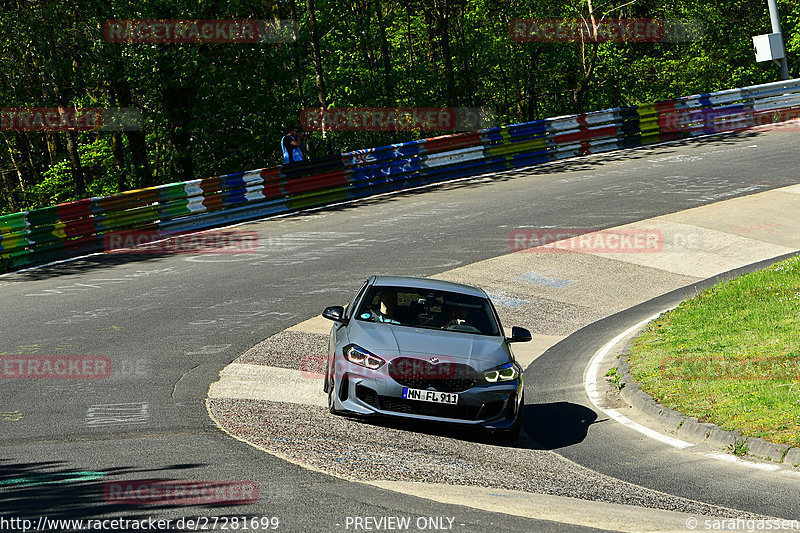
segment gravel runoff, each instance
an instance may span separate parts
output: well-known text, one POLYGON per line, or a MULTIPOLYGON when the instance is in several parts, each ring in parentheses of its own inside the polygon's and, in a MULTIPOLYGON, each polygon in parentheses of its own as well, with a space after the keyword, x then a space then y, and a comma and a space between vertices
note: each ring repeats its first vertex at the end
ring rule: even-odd
POLYGON ((312 361, 324 360, 328 353, 328 339, 327 335, 295 331, 283 331, 266 339, 240 356, 234 363, 263 365, 289 369, 300 370, 302 364, 312 361))
MULTIPOLYGON (((536 449, 536 445, 524 435, 513 448, 493 445, 482 435, 435 425, 393 420, 371 421, 332 415, 325 408, 289 403, 234 399, 213 398, 208 401, 209 411, 225 430, 276 455, 339 477, 360 481, 397 480, 491 487, 562 496, 728 518, 763 518, 759 516, 649 490, 584 468, 550 451, 536 449)), ((265 340, 242 355, 234 362, 299 369, 304 356, 324 357, 327 352, 327 335, 291 331, 284 331, 265 340)))
POLYGON ((456 436, 451 430, 446 437, 440 428, 387 421, 376 423, 329 414, 326 408, 266 401, 215 398, 209 400, 209 411, 225 430, 248 442, 293 462, 312 467, 333 475, 356 481, 396 480, 498 488, 553 495, 728 518, 766 518, 761 516, 711 505, 646 489, 587 469, 549 451, 520 447, 505 447, 489 444, 464 433, 456 436))

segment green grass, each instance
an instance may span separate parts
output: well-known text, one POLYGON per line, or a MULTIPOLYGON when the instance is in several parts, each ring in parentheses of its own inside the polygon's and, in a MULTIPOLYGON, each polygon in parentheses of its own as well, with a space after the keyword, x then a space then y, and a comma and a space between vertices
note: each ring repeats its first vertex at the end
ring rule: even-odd
POLYGON ((605 375, 606 379, 619 390, 620 390, 624 387, 624 383, 621 382, 622 376, 617 367, 612 367, 605 375))
POLYGON ((794 257, 763 270, 729 280, 703 291, 653 322, 632 343, 629 358, 633 378, 661 404, 729 430, 739 430, 746 436, 760 437, 773 442, 800 446, 800 257, 794 257))

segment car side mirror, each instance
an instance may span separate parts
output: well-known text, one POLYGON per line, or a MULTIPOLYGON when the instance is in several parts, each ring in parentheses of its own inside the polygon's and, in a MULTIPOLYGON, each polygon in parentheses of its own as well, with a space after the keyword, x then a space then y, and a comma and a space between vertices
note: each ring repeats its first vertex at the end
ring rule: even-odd
POLYGON ((506 339, 508 343, 517 342, 528 342, 532 340, 532 336, 530 331, 524 328, 515 326, 512 329, 512 333, 511 337, 506 339))
POLYGON ((327 319, 337 322, 346 323, 347 321, 344 315, 344 307, 340 306, 329 306, 323 311, 322 316, 327 319))

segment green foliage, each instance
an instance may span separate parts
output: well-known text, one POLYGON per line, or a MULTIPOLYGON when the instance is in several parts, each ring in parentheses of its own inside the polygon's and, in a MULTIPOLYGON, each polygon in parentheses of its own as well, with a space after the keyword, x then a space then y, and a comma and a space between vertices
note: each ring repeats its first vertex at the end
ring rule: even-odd
POLYGON ((622 382, 622 374, 619 372, 617 367, 612 367, 606 372, 605 376, 608 381, 620 391, 624 386, 624 382, 622 382))
POLYGON ((662 315, 634 340, 628 355, 632 376, 642 388, 664 405, 700 419, 714 423, 727 430, 740 430, 743 434, 795 446, 800 445, 800 344, 796 335, 800 324, 800 257, 793 257, 763 270, 720 283, 683 302, 675 309, 662 315))
MULTIPOLYGON (((134 107, 143 111, 142 133, 81 132, 74 135, 87 195, 271 166, 280 162, 279 140, 286 126, 299 122, 302 108, 320 106, 306 1, 288 0, 273 4, 255 0, 233 0, 221 3, 151 0, 132 3, 120 0, 94 0, 33 2, 9 0, 0 19, 0 101, 3 107, 26 106, 134 107), (238 44, 131 44, 107 42, 102 35, 103 22, 112 19, 196 18, 201 19, 292 19, 292 1, 297 15, 298 42, 238 44)), ((493 110, 500 125, 778 80, 780 71, 774 65, 754 63, 751 36, 770 31, 766 3, 741 0, 689 0, 595 3, 595 18, 686 18, 703 24, 702 39, 686 43, 516 43, 509 39, 509 21, 519 18, 589 18, 589 4, 583 0, 406 0, 314 0, 325 97, 329 106, 389 107, 438 106, 484 107, 493 110)), ((78 198, 80 182, 73 176, 65 133, 0 132, 0 213, 78 198)), ((308 141, 312 157, 445 133, 419 132, 354 132, 314 133, 308 141)), ((779 3, 791 67, 800 59, 800 4, 787 0, 779 3)))
POLYGON ((738 439, 734 441, 734 443, 730 444, 728 448, 730 452, 734 455, 739 457, 747 455, 749 452, 749 446, 746 442, 746 439, 738 439))

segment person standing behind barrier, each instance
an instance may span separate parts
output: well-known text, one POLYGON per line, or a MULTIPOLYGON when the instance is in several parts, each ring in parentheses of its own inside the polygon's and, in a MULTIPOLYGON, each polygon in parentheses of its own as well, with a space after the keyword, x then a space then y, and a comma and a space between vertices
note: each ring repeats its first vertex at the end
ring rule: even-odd
POLYGON ((281 142, 281 147, 285 164, 296 163, 304 160, 303 148, 304 142, 304 137, 298 130, 297 126, 293 126, 288 129, 281 142))

